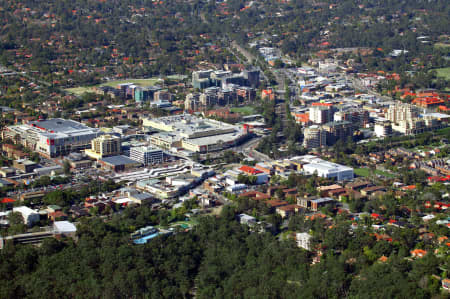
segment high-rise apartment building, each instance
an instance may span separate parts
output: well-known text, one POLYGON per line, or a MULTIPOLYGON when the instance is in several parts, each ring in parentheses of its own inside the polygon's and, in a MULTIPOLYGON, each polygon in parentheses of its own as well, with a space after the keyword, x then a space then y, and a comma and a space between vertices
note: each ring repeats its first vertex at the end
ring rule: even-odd
POLYGON ((411 121, 412 119, 417 117, 418 115, 417 109, 412 105, 403 103, 397 103, 399 104, 390 105, 390 106, 387 111, 386 116, 387 119, 394 123, 398 123, 402 121, 411 121))
POLYGON ((103 135, 96 138, 91 141, 91 149, 87 149, 85 152, 89 157, 96 159, 100 159, 104 157, 111 156, 119 155, 121 152, 121 138, 117 136, 111 135, 103 135))
POLYGON ((305 128, 304 132, 304 136, 303 145, 306 148, 317 148, 323 146, 325 146, 327 142, 327 132, 317 125, 315 125, 305 128))

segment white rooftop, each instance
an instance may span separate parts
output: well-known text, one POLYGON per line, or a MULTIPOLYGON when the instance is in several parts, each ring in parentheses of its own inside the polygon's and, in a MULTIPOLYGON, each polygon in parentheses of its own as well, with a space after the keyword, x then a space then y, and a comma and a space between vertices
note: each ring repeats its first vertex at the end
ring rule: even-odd
POLYGON ((67 233, 76 232, 76 226, 72 223, 68 221, 55 221, 53 225, 54 227, 55 232, 63 233, 67 233))

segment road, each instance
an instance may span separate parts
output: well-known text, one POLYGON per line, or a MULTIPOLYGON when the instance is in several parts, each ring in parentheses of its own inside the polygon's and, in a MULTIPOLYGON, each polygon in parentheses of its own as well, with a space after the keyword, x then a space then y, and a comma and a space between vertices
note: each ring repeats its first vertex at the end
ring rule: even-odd
POLYGON ((349 80, 352 84, 353 88, 356 89, 366 92, 368 94, 375 96, 384 100, 385 101, 389 101, 393 100, 392 97, 384 96, 376 92, 370 88, 366 86, 362 83, 360 79, 356 78, 353 76, 345 75, 347 80, 349 80))
POLYGON ((235 41, 232 41, 231 46, 241 53, 247 60, 247 62, 252 63, 250 62, 255 62, 257 59, 254 55, 250 53, 242 47, 235 41))
MULTIPOLYGON (((231 51, 236 50, 246 58, 248 64, 250 64, 254 65, 257 60, 257 57, 256 57, 238 44, 236 41, 232 41, 230 49, 231 51)), ((255 66, 260 73, 260 76, 264 79, 262 80, 268 81, 268 79, 260 68, 259 66, 255 66)), ((233 53, 242 65, 244 61, 241 61, 240 57, 234 53, 233 53)))

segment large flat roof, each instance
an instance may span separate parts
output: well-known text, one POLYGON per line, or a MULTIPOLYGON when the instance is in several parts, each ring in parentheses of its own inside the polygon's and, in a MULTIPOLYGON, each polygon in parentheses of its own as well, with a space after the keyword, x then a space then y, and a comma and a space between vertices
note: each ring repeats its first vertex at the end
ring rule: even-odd
POLYGON ((183 114, 179 115, 175 115, 157 118, 158 119, 152 119, 151 122, 156 123, 167 126, 169 126, 174 133, 184 135, 191 135, 195 133, 213 131, 217 131, 218 135, 222 131, 233 129, 236 129, 236 126, 221 122, 209 119, 205 119, 197 117, 193 115, 187 114, 183 114))
POLYGON ((239 137, 244 133, 240 132, 235 132, 233 133, 209 136, 197 138, 186 139, 185 142, 193 144, 200 146, 205 145, 215 144, 219 142, 220 141, 224 143, 236 140, 239 137))
POLYGON ((119 155, 117 156, 106 157, 100 160, 108 164, 116 166, 120 165, 133 164, 140 163, 127 157, 122 155, 119 155))
POLYGON ((328 173, 344 171, 353 170, 353 168, 346 166, 326 161, 320 161, 322 162, 317 162, 304 165, 303 167, 310 168, 312 168, 328 172, 328 173))
POLYGON ((44 129, 48 131, 53 131, 57 133, 70 133, 76 131, 90 129, 92 129, 81 123, 71 120, 67 120, 59 118, 54 118, 56 119, 52 119, 41 121, 33 121, 29 123, 30 125, 35 127, 44 129))

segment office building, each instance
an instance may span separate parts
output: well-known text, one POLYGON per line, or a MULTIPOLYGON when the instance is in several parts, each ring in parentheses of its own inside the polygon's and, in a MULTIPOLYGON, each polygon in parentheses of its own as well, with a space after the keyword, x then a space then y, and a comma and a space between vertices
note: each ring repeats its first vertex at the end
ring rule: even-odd
POLYGON ((132 147, 130 150, 130 157, 131 159, 139 162, 145 165, 159 164, 163 162, 163 154, 162 150, 147 146, 142 146, 138 147, 132 147))
POLYGON ((208 87, 211 86, 211 82, 210 77, 213 70, 199 70, 201 71, 196 71, 192 73, 192 84, 194 88, 203 89, 208 87))

